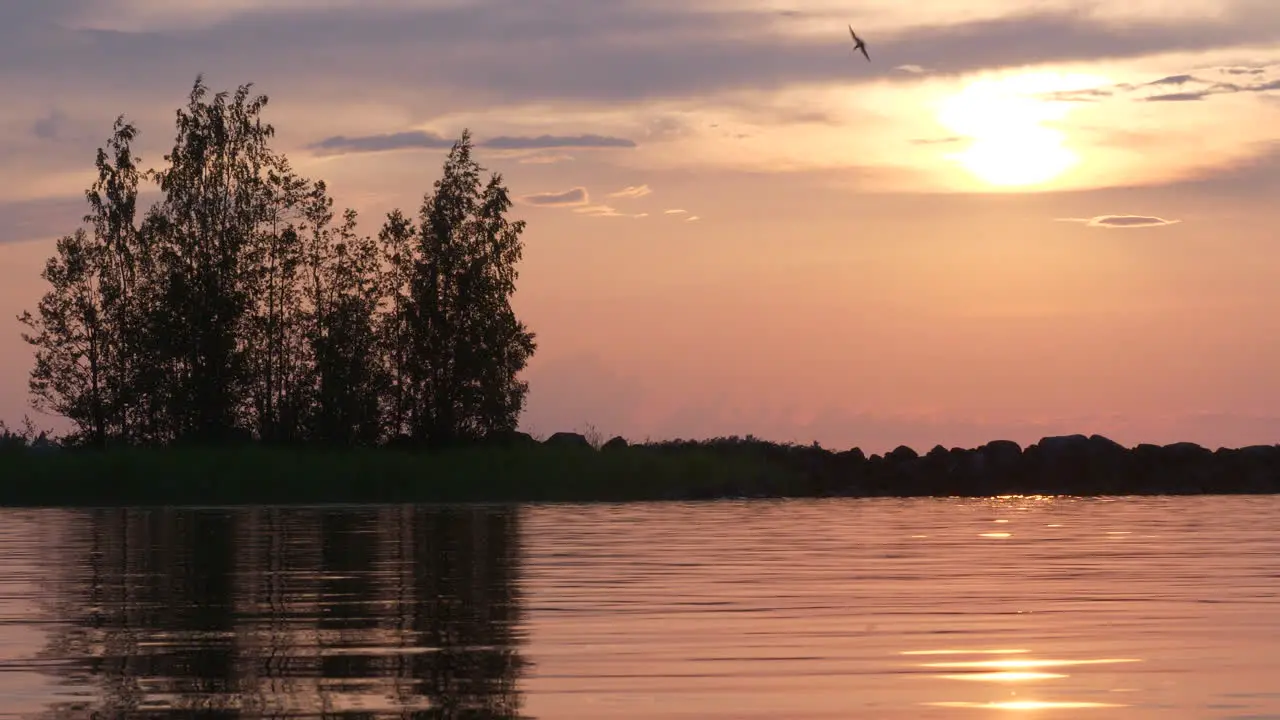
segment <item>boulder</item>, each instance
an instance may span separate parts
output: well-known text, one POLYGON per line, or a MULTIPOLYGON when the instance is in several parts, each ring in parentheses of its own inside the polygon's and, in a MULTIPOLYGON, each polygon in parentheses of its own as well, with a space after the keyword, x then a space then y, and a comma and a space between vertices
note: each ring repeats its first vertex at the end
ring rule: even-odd
POLYGON ((987 443, 980 448, 981 455, 990 466, 997 469, 1006 469, 1016 465, 1022 456, 1022 448, 1017 442, 1006 440, 995 440, 987 443))
POLYGON ((885 459, 890 462, 897 463, 913 460, 919 457, 918 453, 913 449, 904 445, 896 448, 885 456, 885 459))
POLYGON ((585 436, 579 433, 567 432, 556 432, 549 437, 544 441, 544 445, 558 447, 571 447, 592 448, 592 446, 585 436))

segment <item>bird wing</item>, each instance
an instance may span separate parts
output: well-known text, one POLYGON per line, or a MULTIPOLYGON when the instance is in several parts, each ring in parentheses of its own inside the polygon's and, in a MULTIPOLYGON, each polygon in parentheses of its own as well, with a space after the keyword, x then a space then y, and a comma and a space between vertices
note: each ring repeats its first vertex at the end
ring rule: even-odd
POLYGON ((849 31, 855 43, 859 40, 858 39, 850 24, 849 29, 849 31))
POLYGON ((860 45, 860 49, 862 53, 867 60, 870 61, 870 58, 865 46, 866 45, 860 45))

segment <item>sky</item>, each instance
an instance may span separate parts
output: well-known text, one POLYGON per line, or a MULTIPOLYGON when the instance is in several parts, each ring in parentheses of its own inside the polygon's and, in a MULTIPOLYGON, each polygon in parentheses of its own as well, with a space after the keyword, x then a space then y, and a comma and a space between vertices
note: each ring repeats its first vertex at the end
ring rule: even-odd
POLYGON ((469 127, 484 167, 502 173, 517 201, 511 214, 528 222, 515 307, 540 344, 524 376, 531 386, 522 428, 538 435, 572 429, 637 440, 742 435, 879 452, 895 447, 974 446, 999 437, 1027 444, 1049 434, 1100 433, 1123 443, 1192 441, 1212 447, 1280 443, 1280 195, 1280 4, 1272 0, 968 0, 861 0, 204 0, 41 0, 0 4, 0 411, 11 424, 26 414, 26 374, 32 359, 13 316, 34 307, 45 287, 37 275, 56 238, 78 227, 95 156, 120 113, 139 125, 143 164, 157 166, 173 141, 173 120, 199 72, 216 91, 248 82, 271 98, 265 116, 277 129, 275 144, 302 174, 327 181, 339 205, 356 208, 371 234, 392 207, 414 212, 436 178, 449 144, 469 127), (848 24, 865 40, 872 60, 853 54, 848 24))

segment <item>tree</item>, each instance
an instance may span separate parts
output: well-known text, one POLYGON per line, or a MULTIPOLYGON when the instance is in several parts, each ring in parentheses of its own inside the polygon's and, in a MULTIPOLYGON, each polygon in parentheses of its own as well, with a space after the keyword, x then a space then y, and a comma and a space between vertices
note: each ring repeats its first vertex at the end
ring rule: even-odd
POLYGON ((169 409, 175 437, 205 442, 223 441, 252 430, 243 410, 251 405, 250 351, 243 339, 260 289, 264 240, 271 238, 281 199, 272 180, 288 169, 267 145, 275 130, 260 119, 268 97, 249 97, 251 85, 241 85, 233 96, 223 91, 206 100, 207 88, 198 77, 185 110, 177 112, 177 134, 173 149, 165 158, 170 167, 154 174, 165 197, 154 210, 159 284, 163 288, 156 328, 168 341, 159 350, 170 367, 169 409))
POLYGON ((177 111, 176 136, 164 170, 142 171, 131 147, 138 131, 119 117, 105 148, 96 153, 97 181, 86 191, 88 227, 61 238, 42 275, 50 286, 34 312, 19 316, 36 356, 29 383, 34 408, 70 418, 79 438, 93 445, 217 441, 255 436, 259 441, 370 444, 402 434, 441 445, 515 429, 528 389, 518 378, 535 349, 534 337, 511 310, 524 222, 507 220, 511 201, 498 173, 483 182, 468 132, 451 148, 441 180, 426 194, 416 223, 397 210, 390 213, 376 238, 357 233, 357 214, 348 208, 337 221, 326 183, 301 178, 268 146, 275 130, 261 119, 267 96, 250 97, 251 84, 211 96, 198 76, 185 106, 177 111), (162 196, 137 223, 139 186, 143 179, 157 182, 162 196))
POLYGON ((375 444, 381 439, 382 429, 380 398, 384 391, 385 364, 377 357, 380 347, 376 319, 383 286, 379 273, 379 247, 373 239, 356 235, 357 216, 354 210, 345 211, 341 225, 331 229, 332 201, 327 195, 325 183, 317 182, 307 215, 313 219, 313 239, 307 253, 311 275, 310 292, 311 320, 308 334, 315 365, 315 399, 310 435, 316 440, 332 444, 375 444))
POLYGON ((518 273, 515 267, 522 254, 523 221, 510 222, 505 216, 512 202, 499 174, 492 174, 487 184, 481 182, 482 169, 473 157, 470 134, 465 130, 445 160, 443 176, 424 199, 420 215, 419 246, 413 269, 407 313, 411 335, 409 369, 421 410, 411 429, 415 438, 434 444, 448 444, 515 429, 528 387, 516 378, 536 349, 533 334, 516 318, 510 303, 518 273))
POLYGON ((52 286, 39 303, 36 316, 24 311, 18 320, 31 331, 21 337, 35 349, 36 359, 28 381, 35 409, 71 419, 81 440, 100 447, 112 440, 134 441, 131 420, 134 414, 137 361, 143 349, 129 329, 138 320, 137 273, 140 248, 135 223, 139 174, 131 146, 137 130, 121 117, 117 119, 106 148, 97 151, 98 180, 85 194, 92 210, 83 220, 93 226, 92 236, 82 228, 56 242, 56 256, 47 262, 41 277, 52 286))
POLYGON ((386 378, 383 406, 385 433, 387 437, 394 438, 407 433, 416 425, 415 400, 423 395, 416 386, 410 363, 413 356, 411 322, 413 272, 416 265, 417 255, 414 243, 417 232, 413 222, 398 209, 390 212, 378 236, 383 271, 381 293, 385 305, 380 316, 379 337, 386 378))
POLYGON ((305 327, 308 318, 300 295, 304 279, 307 200, 315 191, 307 181, 294 175, 282 159, 279 168, 268 171, 268 183, 276 199, 269 207, 269 216, 249 258, 252 275, 253 299, 244 330, 244 338, 252 419, 250 423, 259 439, 268 442, 290 442, 302 439, 310 394, 307 386, 311 360, 307 347, 305 327))

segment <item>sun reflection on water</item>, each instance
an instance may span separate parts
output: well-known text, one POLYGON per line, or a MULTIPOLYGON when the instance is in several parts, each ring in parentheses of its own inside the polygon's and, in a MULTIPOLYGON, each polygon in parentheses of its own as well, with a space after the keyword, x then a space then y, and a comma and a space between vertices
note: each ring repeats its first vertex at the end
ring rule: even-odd
MULTIPOLYGON (((1062 672, 1047 672, 1045 669, 1141 662, 1134 658, 1052 659, 1041 659, 1026 657, 1000 657, 993 659, 976 659, 923 662, 917 666, 932 670, 949 670, 953 672, 930 676, 938 678, 958 681, 995 683, 1004 685, 1066 679, 1069 675, 1062 672)), ((1033 699, 1014 700, 966 701, 938 701, 921 703, 936 707, 972 708, 1011 711, 1030 711, 1052 709, 1081 709, 1126 707, 1126 705, 1106 702, 1060 701, 1033 699)), ((1023 649, 938 649, 905 651, 900 654, 908 656, 957 656, 1028 655, 1031 651, 1023 649)), ((1041 694, 1036 687, 1033 694, 1041 694)))
POLYGON ((1111 703, 1064 701, 1059 702, 1049 701, 1006 701, 980 702, 949 701, 951 702, 930 702, 924 704, 937 707, 974 708, 980 708, 1013 711, 1029 711, 1051 709, 1077 709, 1126 707, 1126 705, 1111 703))

